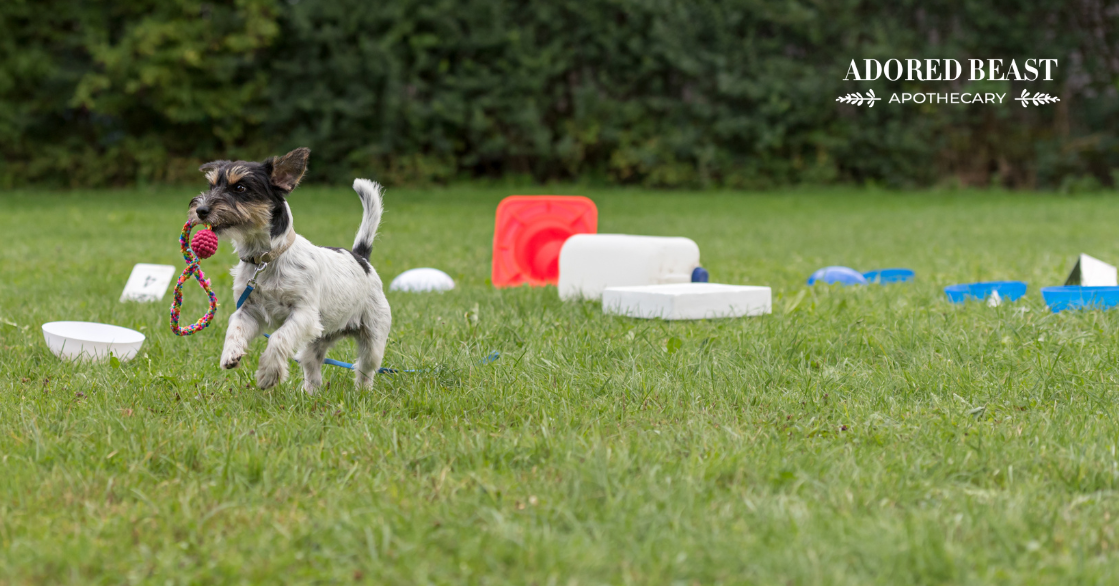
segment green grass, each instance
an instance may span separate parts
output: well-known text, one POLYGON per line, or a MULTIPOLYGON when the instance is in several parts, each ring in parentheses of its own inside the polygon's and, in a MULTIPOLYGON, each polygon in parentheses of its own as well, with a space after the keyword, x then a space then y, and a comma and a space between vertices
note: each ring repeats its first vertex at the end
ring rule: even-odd
MULTIPOLYGON (((495 290, 488 283, 493 214, 502 189, 468 188, 425 191, 391 189, 373 262, 386 281, 408 267, 439 266, 457 279, 458 288, 443 295, 389 294, 395 321, 385 365, 428 372, 380 378, 371 392, 355 391, 348 371, 326 368, 329 387, 313 398, 301 393, 297 368, 287 383, 264 393, 251 385, 262 338, 239 371, 221 371, 217 363, 232 297, 229 246, 204 263, 224 304, 211 329, 189 338, 174 337, 166 325, 170 296, 153 305, 116 302, 134 262, 180 263, 176 239, 192 190, 0 194, 0 583, 251 583, 294 582, 588 584, 870 584, 1113 583, 1119 579, 1119 461, 1115 402, 1119 375, 1119 312, 1048 313, 1038 287, 1061 283, 1077 252, 1119 261, 1119 200, 1105 194, 1072 198, 1030 194, 813 191, 766 194, 581 190, 599 204, 601 231, 692 237, 715 281, 773 286, 774 315, 740 320, 672 323, 605 317, 595 303, 560 303, 554 288, 495 290), (106 321, 142 330, 149 338, 140 356, 123 366, 62 364, 45 348, 39 325, 61 319, 106 321), (830 263, 860 268, 911 267, 919 276, 911 285, 858 288, 803 287, 809 272, 830 263), (959 281, 1015 278, 1030 281, 1027 299, 999 308, 948 305, 941 287, 959 281), (503 358, 489 366, 477 360, 495 349, 503 358)), ((306 187, 292 197, 296 229, 319 245, 349 246, 359 221, 359 202, 350 190, 306 187)), ((204 310, 200 290, 191 284, 185 314, 192 321, 204 310)), ((348 361, 354 347, 341 344, 330 355, 348 361)))

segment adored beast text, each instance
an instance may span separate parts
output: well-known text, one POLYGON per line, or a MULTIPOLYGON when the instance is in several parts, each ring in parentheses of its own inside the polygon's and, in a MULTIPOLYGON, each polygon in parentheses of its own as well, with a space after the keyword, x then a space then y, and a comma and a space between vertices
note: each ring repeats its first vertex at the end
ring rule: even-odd
MULTIPOLYGON (((844 81, 874 81, 883 78, 890 81, 959 81, 966 70, 970 73, 966 81, 1052 81, 1054 73, 1058 67, 1058 59, 1032 58, 1020 62, 1015 59, 968 59, 967 68, 956 59, 890 59, 883 62, 876 59, 864 59, 861 70, 857 60, 852 59, 844 77, 844 81)), ((941 93, 937 92, 902 92, 891 95, 887 103, 944 104, 1003 104, 1007 93, 975 92, 941 93)), ((865 96, 860 91, 836 98, 837 102, 870 107, 884 98, 876 96, 873 90, 868 90, 865 96)), ((1014 99, 1024 107, 1042 105, 1060 101, 1057 97, 1042 93, 1031 94, 1025 89, 1014 99)))
MULTIPOLYGON (((864 69, 860 73, 856 60, 852 59, 844 81, 874 81, 884 76, 887 80, 896 81, 903 78, 908 81, 953 81, 959 79, 964 69, 960 62, 955 59, 905 59, 903 65, 902 60, 894 59, 887 60, 884 64, 875 59, 864 59, 864 69)), ((1017 60, 1011 58, 1007 64, 1005 59, 969 59, 970 71, 969 81, 981 81, 985 80, 998 81, 1036 81, 1040 78, 1046 81, 1051 81, 1053 72, 1057 67, 1058 59, 1026 59, 1020 69, 1017 60)))

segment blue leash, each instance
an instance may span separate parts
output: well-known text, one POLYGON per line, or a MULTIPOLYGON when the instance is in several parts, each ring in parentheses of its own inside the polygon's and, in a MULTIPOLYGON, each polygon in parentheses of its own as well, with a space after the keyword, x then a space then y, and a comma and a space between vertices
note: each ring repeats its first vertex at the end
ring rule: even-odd
MULTIPOLYGON (((248 299, 254 289, 255 274, 238 300, 235 309, 239 309, 248 299)), ((425 372, 427 369, 400 370, 381 367, 377 370, 379 374, 395 374, 399 372, 410 373, 416 373, 425 372)), ((354 370, 354 365, 350 363, 340 361, 326 358, 323 363, 326 364, 354 370)), ((500 353, 495 351, 481 360, 481 365, 489 364, 495 361, 500 357, 500 353)), ((265 263, 257 269, 257 273, 263 270, 267 263, 265 263)), ((262 335, 266 338, 270 337, 266 332, 262 335)))

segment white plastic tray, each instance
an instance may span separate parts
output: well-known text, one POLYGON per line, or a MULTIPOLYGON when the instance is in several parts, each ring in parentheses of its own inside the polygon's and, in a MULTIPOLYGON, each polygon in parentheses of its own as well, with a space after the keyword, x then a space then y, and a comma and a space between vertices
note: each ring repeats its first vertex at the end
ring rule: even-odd
POLYGON ((682 283, 625 287, 608 287, 603 291, 603 313, 646 319, 685 320, 728 318, 771 314, 772 296, 770 287, 754 286, 742 286, 711 283, 682 283))

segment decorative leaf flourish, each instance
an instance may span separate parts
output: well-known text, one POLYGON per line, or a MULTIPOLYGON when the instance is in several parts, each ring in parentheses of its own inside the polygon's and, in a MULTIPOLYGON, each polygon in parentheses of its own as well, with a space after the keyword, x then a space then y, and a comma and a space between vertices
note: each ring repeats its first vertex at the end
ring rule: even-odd
POLYGON ((1061 101, 1059 98, 1045 93, 1037 93, 1030 97, 1028 90, 1023 89, 1021 96, 1014 99, 1021 102, 1023 107, 1026 108, 1031 103, 1035 106, 1037 106, 1061 101))
POLYGON ((873 107, 875 101, 883 99, 882 98, 876 97, 872 89, 867 91, 868 95, 864 97, 861 93, 857 92, 853 94, 849 94, 836 98, 837 102, 852 104, 858 106, 862 106, 865 102, 869 107, 873 107))

